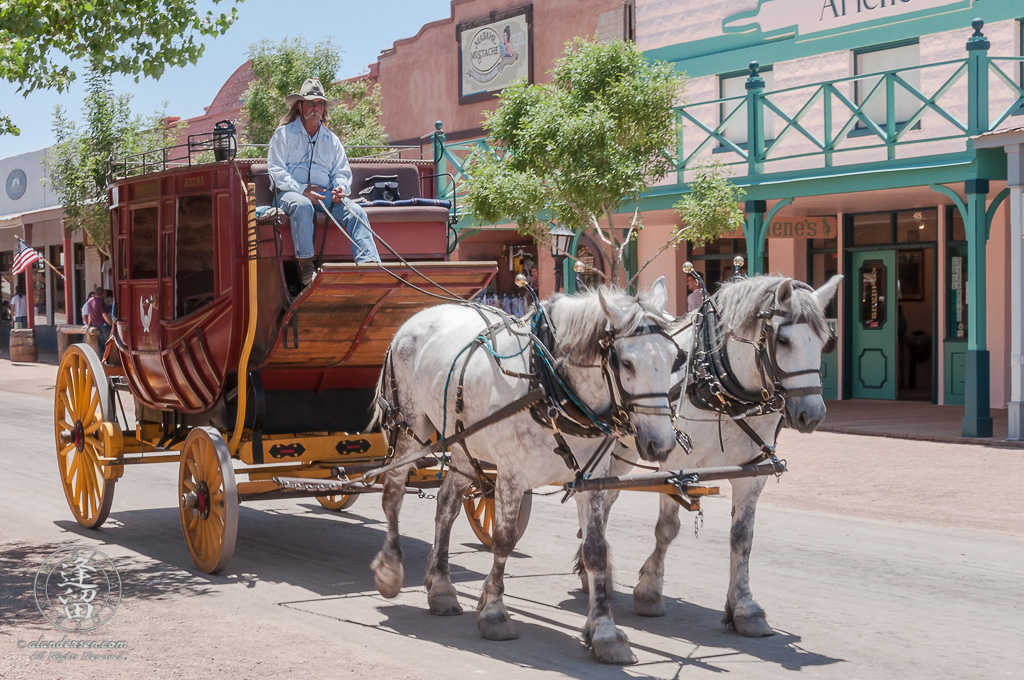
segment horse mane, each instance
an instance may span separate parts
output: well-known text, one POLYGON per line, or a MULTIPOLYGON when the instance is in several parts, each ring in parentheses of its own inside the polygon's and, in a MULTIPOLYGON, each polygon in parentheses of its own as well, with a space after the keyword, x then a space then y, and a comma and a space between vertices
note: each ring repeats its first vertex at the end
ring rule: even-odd
MULTIPOLYGON (((771 304, 778 286, 789 278, 777 275, 761 275, 747 278, 740 278, 723 283, 713 297, 719 310, 720 317, 719 321, 722 334, 732 333, 736 335, 749 338, 756 332, 759 324, 758 314, 771 304)), ((824 310, 814 295, 814 288, 793 278, 789 320, 795 323, 805 323, 811 326, 822 339, 828 338, 829 333, 824 310)))
MULTIPOLYGON (((600 359, 600 340, 604 336, 607 319, 602 308, 597 289, 589 289, 583 292, 571 295, 555 294, 544 305, 554 326, 555 345, 551 350, 559 363, 571 363, 579 365, 592 365, 600 359)), ((652 322, 664 329, 669 325, 666 316, 649 303, 647 292, 642 293, 639 299, 616 287, 602 286, 601 291, 609 305, 620 310, 623 315, 623 325, 616 330, 620 336, 632 334, 643 322, 652 322)))

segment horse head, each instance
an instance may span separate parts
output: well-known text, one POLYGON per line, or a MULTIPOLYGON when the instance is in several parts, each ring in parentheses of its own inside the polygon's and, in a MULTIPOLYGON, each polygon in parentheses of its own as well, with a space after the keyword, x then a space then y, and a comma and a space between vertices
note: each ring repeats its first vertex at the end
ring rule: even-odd
POLYGON ((728 355, 737 381, 749 390, 771 389, 776 384, 785 402, 784 415, 788 426, 805 433, 814 431, 824 418, 826 410, 822 395, 820 371, 821 355, 834 347, 835 338, 826 321, 825 308, 836 293, 842 276, 837 274, 817 290, 802 282, 782 277, 756 277, 728 284, 716 296, 722 315, 722 329, 728 355))
POLYGON ((676 443, 669 399, 672 367, 677 354, 677 347, 664 331, 668 323, 664 310, 668 295, 664 280, 661 276, 650 289, 636 298, 617 288, 601 288, 574 296, 557 296, 549 307, 556 332, 556 352, 562 372, 595 413, 606 415, 616 433, 635 435, 638 452, 646 460, 658 462, 666 459, 676 443))

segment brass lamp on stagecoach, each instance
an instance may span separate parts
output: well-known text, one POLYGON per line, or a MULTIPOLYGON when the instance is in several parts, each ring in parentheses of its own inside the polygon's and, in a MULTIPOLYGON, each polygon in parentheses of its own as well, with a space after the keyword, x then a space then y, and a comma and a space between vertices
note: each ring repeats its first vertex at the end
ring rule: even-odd
POLYGON ((231 121, 226 120, 215 123, 212 134, 212 144, 216 161, 223 161, 235 158, 237 151, 237 140, 235 127, 231 121))

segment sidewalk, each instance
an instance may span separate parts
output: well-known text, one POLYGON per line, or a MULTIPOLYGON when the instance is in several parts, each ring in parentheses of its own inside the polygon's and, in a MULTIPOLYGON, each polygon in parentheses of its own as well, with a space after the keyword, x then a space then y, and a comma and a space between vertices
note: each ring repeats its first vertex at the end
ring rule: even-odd
MULTIPOLYGON (((961 406, 939 406, 926 402, 888 401, 856 399, 843 401, 826 400, 827 416, 819 431, 870 436, 1024 449, 1024 441, 1007 441, 1008 427, 1006 409, 992 409, 994 438, 966 438, 961 436, 961 421, 964 410, 961 406)), ((53 389, 58 361, 55 353, 41 353, 37 364, 12 363, 5 352, 0 355, 0 389, 20 393, 39 393, 53 389)))
POLYGON ((827 412, 825 421, 817 430, 829 432, 918 440, 1024 449, 1024 441, 1007 441, 1008 426, 1006 409, 991 409, 990 414, 993 420, 993 438, 967 438, 961 436, 961 423, 964 413, 963 406, 942 406, 924 402, 855 399, 842 401, 826 400, 827 412))

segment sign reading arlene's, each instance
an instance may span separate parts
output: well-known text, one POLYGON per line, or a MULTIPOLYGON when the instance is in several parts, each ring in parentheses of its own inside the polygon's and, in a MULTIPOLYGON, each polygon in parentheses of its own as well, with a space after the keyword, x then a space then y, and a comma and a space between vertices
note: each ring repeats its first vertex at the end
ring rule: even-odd
POLYGON ((507 12, 493 14, 481 19, 461 24, 456 28, 460 47, 460 103, 489 98, 515 81, 525 79, 532 83, 531 60, 531 34, 532 6, 527 5, 507 12))

